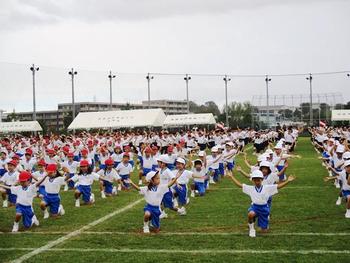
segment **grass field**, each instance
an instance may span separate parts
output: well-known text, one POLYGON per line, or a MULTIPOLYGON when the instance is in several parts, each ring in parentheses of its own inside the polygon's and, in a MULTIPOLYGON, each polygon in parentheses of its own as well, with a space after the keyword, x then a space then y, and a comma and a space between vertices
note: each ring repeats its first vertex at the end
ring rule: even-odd
MULTIPOLYGON (((101 200, 97 186, 95 186, 96 205, 89 207, 74 208, 73 192, 62 192, 61 194, 66 213, 63 217, 55 220, 51 219, 44 221, 38 207, 39 200, 35 200, 35 210, 41 225, 24 233, 10 234, 14 216, 14 208, 0 209, 0 261, 5 262, 26 256, 25 262, 103 262, 170 262, 288 262, 350 262, 350 250, 347 246, 350 235, 350 221, 344 218, 345 206, 335 206, 337 191, 333 185, 324 183, 322 179, 327 173, 319 160, 308 138, 300 138, 295 152, 303 157, 292 160, 287 173, 297 175, 297 180, 281 190, 273 199, 270 233, 263 235, 258 233, 255 239, 249 238, 246 220, 247 209, 250 203, 249 197, 244 194, 226 178, 211 188, 210 192, 204 197, 191 198, 187 216, 181 217, 172 212, 168 212, 169 218, 161 221, 161 234, 142 235, 142 219, 144 202, 136 191, 119 193, 118 197, 101 200)), ((241 181, 249 182, 241 176, 237 176, 241 181)), ((238 162, 247 170, 239 157, 238 162)), ((255 156, 250 155, 253 161, 255 156)))

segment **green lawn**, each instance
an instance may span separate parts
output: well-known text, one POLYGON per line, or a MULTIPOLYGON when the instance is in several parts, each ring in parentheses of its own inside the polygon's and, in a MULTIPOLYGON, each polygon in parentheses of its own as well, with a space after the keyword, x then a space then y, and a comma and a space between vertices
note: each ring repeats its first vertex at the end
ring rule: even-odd
MULTIPOLYGON (((345 206, 334 206, 338 191, 334 186, 323 182, 322 177, 327 175, 310 143, 308 138, 300 138, 295 152, 303 157, 292 160, 287 173, 297 175, 297 180, 281 190, 273 199, 270 233, 263 235, 257 232, 257 239, 248 238, 246 216, 250 202, 249 197, 245 195, 226 178, 217 185, 213 186, 207 196, 192 198, 188 208, 188 215, 182 218, 171 211, 168 218, 161 221, 161 234, 142 235, 142 215, 144 200, 126 211, 119 213, 60 243, 28 259, 27 262, 53 262, 58 260, 65 262, 95 262, 99 261, 140 262, 228 262, 232 261, 241 262, 349 262, 350 252, 346 246, 350 233, 350 221, 344 218, 345 206)), ((120 193, 118 197, 101 200, 97 186, 94 191, 97 198, 95 206, 74 208, 73 192, 62 192, 61 194, 66 211, 66 216, 55 220, 42 220, 42 214, 38 208, 38 200, 35 201, 35 208, 42 226, 29 230, 32 232, 15 234, 5 233, 11 231, 14 214, 14 208, 0 209, 0 251, 0 261, 10 261, 84 226, 114 211, 124 207, 140 198, 136 191, 120 193)), ((237 176, 241 181, 249 182, 242 177, 237 176)), ((238 162, 247 170, 239 157, 238 162)), ((252 161, 256 157, 249 155, 252 161)))

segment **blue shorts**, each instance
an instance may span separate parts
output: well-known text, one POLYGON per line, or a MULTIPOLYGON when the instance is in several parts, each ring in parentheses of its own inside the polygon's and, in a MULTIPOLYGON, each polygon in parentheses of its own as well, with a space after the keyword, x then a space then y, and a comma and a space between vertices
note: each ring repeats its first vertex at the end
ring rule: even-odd
POLYGON ((113 188, 113 183, 109 182, 110 181, 103 180, 104 192, 108 194, 112 194, 113 188))
POLYGON ((123 187, 128 189, 130 188, 130 184, 125 182, 126 179, 127 181, 130 177, 128 173, 127 175, 121 175, 120 174, 121 180, 123 187))
POLYGON ((130 163, 133 168, 134 166, 134 160, 129 160, 129 164, 130 163))
MULTIPOLYGON (((283 174, 279 176, 280 181, 282 181, 286 180, 286 176, 287 175, 283 174)), ((280 172, 284 167, 284 165, 278 165, 277 168, 278 171, 280 172)))
POLYGON ((204 182, 204 186, 206 190, 208 187, 209 179, 206 179, 204 182))
POLYGON ((143 166, 143 160, 142 156, 139 156, 137 157, 140 163, 141 167, 143 166))
POLYGON ((172 208, 174 207, 173 202, 173 195, 170 189, 169 190, 169 191, 165 193, 163 197, 162 202, 165 208, 172 208))
POLYGON ((45 196, 46 195, 45 186, 41 185, 40 184, 38 191, 36 192, 40 195, 45 196))
POLYGON ((44 202, 45 202, 47 207, 50 207, 50 213, 53 214, 58 214, 58 212, 60 204, 60 198, 59 194, 52 194, 46 193, 46 195, 44 197, 44 202))
POLYGON ((152 171, 156 171, 158 167, 158 165, 152 165, 152 171))
POLYGON ((209 168, 209 171, 214 173, 213 176, 213 180, 216 182, 220 181, 219 180, 219 169, 215 169, 209 168))
POLYGON ((184 184, 180 184, 181 189, 180 189, 177 184, 176 186, 175 184, 174 189, 178 196, 178 201, 180 205, 185 205, 187 202, 187 186, 184 184))
POLYGON ((343 198, 347 199, 350 195, 350 190, 342 190, 342 194, 343 198))
POLYGON ((89 185, 79 185, 77 188, 78 191, 82 194, 82 198, 85 203, 86 203, 90 202, 91 192, 91 186, 89 185))
POLYGON ((32 207, 33 206, 27 206, 19 204, 16 204, 16 214, 20 214, 22 215, 22 219, 24 227, 27 228, 31 227, 32 223, 32 219, 34 215, 34 213, 32 207))
POLYGON ((16 204, 17 199, 17 195, 12 194, 10 189, 6 189, 6 192, 8 196, 8 201, 13 204, 16 204))
POLYGON ((224 164, 223 163, 219 163, 219 170, 218 168, 219 172, 219 175, 224 175, 225 171, 224 170, 224 164))
POLYGON ((106 165, 104 164, 100 164, 99 167, 99 169, 104 170, 106 169, 106 165))
POLYGON ((206 188, 205 186, 205 182, 194 182, 195 188, 198 192, 200 196, 203 196, 205 193, 206 188))
POLYGON ((121 162, 115 161, 114 164, 114 168, 116 168, 120 163, 121 162))
POLYGON ((94 161, 98 162, 99 160, 99 156, 100 155, 96 154, 94 156, 94 161))
POLYGON ((167 164, 168 169, 173 170, 174 170, 175 166, 174 164, 167 164))
MULTIPOLYGON (((68 180, 68 187, 71 189, 73 189, 75 184, 74 181, 70 180, 69 182, 68 180)), ((74 173, 69 173, 69 178, 72 178, 74 175, 74 173)))
POLYGON ((146 176, 148 173, 152 171, 152 169, 147 168, 143 168, 142 173, 143 171, 143 176, 146 176))
POLYGON ((154 228, 159 229, 160 227, 160 219, 159 217, 161 213, 160 210, 159 206, 153 206, 149 204, 146 204, 145 208, 144 206, 144 212, 148 211, 151 215, 151 223, 154 228))
POLYGON ((268 229, 269 221, 268 216, 269 218, 270 213, 270 209, 268 205, 269 204, 260 205, 252 204, 248 210, 248 212, 249 212, 253 211, 258 219, 258 226, 262 229, 268 229))
POLYGON ((0 170, 0 177, 2 177, 7 171, 7 170, 3 168, 1 169, 0 170))
POLYGON ((79 155, 75 155, 73 158, 73 160, 79 162, 81 157, 79 155))
POLYGON ((235 162, 230 163, 232 162, 227 162, 227 168, 230 172, 231 171, 233 170, 235 166, 235 162))

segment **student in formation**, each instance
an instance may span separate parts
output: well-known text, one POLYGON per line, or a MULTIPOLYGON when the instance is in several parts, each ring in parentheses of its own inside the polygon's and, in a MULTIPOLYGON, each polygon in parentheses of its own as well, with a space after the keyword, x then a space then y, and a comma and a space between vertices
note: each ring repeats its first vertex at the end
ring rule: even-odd
POLYGON ((249 237, 256 237, 256 231, 254 227, 254 224, 256 217, 258 221, 258 225, 261 229, 263 233, 268 231, 269 225, 270 206, 268 205, 268 201, 270 197, 278 193, 278 189, 282 188, 295 179, 295 176, 289 176, 287 180, 283 182, 277 184, 267 185, 263 185, 263 181, 264 177, 263 173, 259 170, 255 170, 251 175, 253 185, 249 185, 243 184, 236 179, 233 175, 229 174, 229 176, 236 185, 242 189, 244 193, 250 196, 252 203, 248 211, 248 215, 249 237))
POLYGON ((127 190, 131 189, 130 188, 130 185, 127 180, 131 178, 131 174, 133 170, 133 167, 131 163, 130 162, 130 153, 126 152, 123 155, 122 161, 116 168, 116 170, 119 175, 121 179, 121 181, 122 189, 127 190))
POLYGON ((139 172, 139 185, 142 185, 143 183, 142 178, 148 174, 148 172, 152 171, 154 162, 154 158, 152 156, 152 150, 150 147, 146 147, 143 151, 141 157, 140 165, 141 165, 139 172))
POLYGON ((57 169, 57 164, 49 164, 46 168, 46 172, 47 174, 44 179, 42 184, 45 188, 46 193, 40 204, 40 208, 44 211, 44 219, 49 218, 51 213, 51 217, 55 218, 59 215, 63 216, 66 213, 61 203, 61 199, 59 193, 62 186, 66 185, 66 181, 70 178, 69 176, 65 177, 61 176, 57 169), (49 207, 50 212, 48 210, 49 207))
POLYGON ((117 194, 117 187, 112 184, 115 182, 120 185, 120 179, 121 179, 117 172, 114 168, 114 160, 110 158, 106 160, 105 159, 104 165, 105 163, 105 168, 98 171, 97 173, 99 174, 100 178, 100 186, 101 196, 102 198, 106 198, 106 196, 112 196, 117 194))
POLYGON ((22 171, 18 177, 18 181, 19 185, 15 186, 15 185, 12 186, 0 185, 0 187, 11 191, 11 193, 17 196, 16 207, 16 212, 15 219, 13 227, 12 232, 18 232, 19 228, 19 223, 22 218, 24 227, 27 229, 34 225, 39 226, 39 222, 37 218, 34 213, 33 207, 32 206, 33 198, 37 196, 37 189, 46 177, 45 177, 40 181, 34 184, 31 184, 31 174, 26 171, 22 171))
POLYGON ((150 226, 153 227, 154 232, 159 232, 160 228, 160 205, 162 201, 164 194, 168 192, 170 187, 174 184, 181 174, 178 174, 167 183, 163 184, 161 181, 160 175, 158 171, 152 171, 147 174, 145 179, 148 184, 147 186, 140 187, 135 184, 129 179, 128 182, 129 183, 144 196, 146 202, 146 206, 144 208, 144 220, 143 233, 150 233, 150 226))
POLYGON ((191 197, 195 197, 196 192, 199 196, 204 196, 204 195, 206 191, 205 182, 207 179, 208 178, 206 169, 205 168, 201 159, 196 159, 194 162, 194 166, 192 169, 193 176, 194 180, 194 182, 191 186, 191 197))
MULTIPOLYGON (((79 165, 79 162, 74 160, 74 153, 72 152, 68 152, 67 155, 67 160, 64 161, 61 165, 63 171, 71 178, 77 173, 79 165)), ((68 189, 73 189, 74 187, 74 181, 71 180, 67 182, 64 188, 64 191, 68 191, 68 189)))
MULTIPOLYGON (((38 161, 37 166, 37 172, 36 170, 33 174, 32 172, 32 178, 37 182, 43 179, 47 174, 45 170, 46 164, 44 160, 42 159, 38 161)), ((38 191, 38 195, 37 196, 41 199, 43 199, 46 193, 45 188, 45 187, 42 183, 39 187, 38 191)))
POLYGON ((10 187, 16 185, 18 181, 19 172, 16 169, 16 168, 18 164, 16 160, 12 160, 7 163, 7 166, 8 170, 0 179, 0 183, 4 183, 4 185, 8 187, 6 188, 1 188, 0 186, 0 191, 2 195, 3 201, 3 207, 5 208, 9 206, 14 206, 16 203, 17 196, 13 193, 11 191, 10 187))

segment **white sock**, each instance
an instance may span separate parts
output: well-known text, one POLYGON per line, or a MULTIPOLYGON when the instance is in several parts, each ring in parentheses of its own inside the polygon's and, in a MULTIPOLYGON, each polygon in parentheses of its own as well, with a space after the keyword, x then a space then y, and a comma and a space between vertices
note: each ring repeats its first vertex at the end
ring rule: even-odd
POLYGON ((249 227, 249 229, 254 229, 254 223, 248 223, 249 227))
POLYGON ((145 222, 144 220, 144 225, 145 227, 149 226, 149 221, 145 222))
POLYGON ((14 222, 14 226, 18 226, 19 224, 19 222, 14 222))

